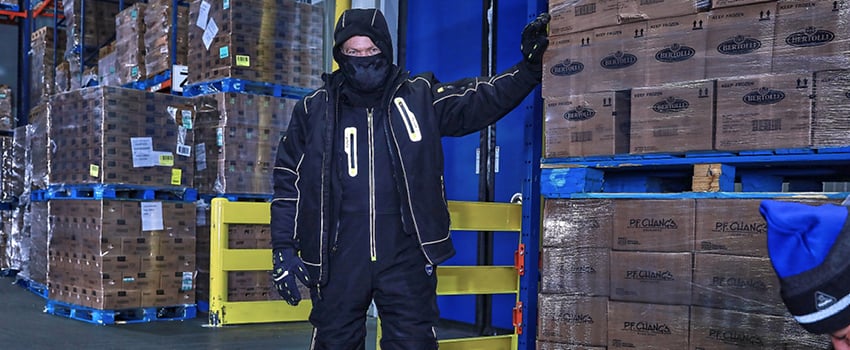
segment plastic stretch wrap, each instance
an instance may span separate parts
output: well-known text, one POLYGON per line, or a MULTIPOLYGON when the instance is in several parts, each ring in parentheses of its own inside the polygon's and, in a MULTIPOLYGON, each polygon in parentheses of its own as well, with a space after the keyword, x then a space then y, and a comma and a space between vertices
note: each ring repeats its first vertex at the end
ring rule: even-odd
POLYGON ((51 299, 99 309, 116 309, 195 304, 194 284, 196 264, 195 259, 195 205, 191 203, 162 201, 52 200, 49 204, 49 262, 48 279, 51 299))
POLYGON ((18 276, 45 286, 47 285, 48 254, 48 202, 30 202, 29 204, 19 209, 23 212, 23 219, 25 230, 19 237, 21 238, 20 245, 21 249, 27 250, 25 254, 26 258, 25 263, 21 264, 18 276))
POLYGON ((846 89, 850 67, 850 0, 719 1, 713 9, 699 12, 678 10, 675 1, 638 1, 640 16, 623 15, 636 2, 611 0, 549 2, 553 15, 551 45, 544 58, 543 94, 548 107, 558 107, 594 93, 631 90, 631 113, 628 118, 616 113, 627 129, 625 138, 611 137, 608 110, 591 103, 583 103, 583 113, 566 113, 573 109, 547 111, 545 156, 549 158, 614 154, 675 153, 712 150, 734 151, 789 148, 843 147, 850 145, 850 123, 846 117, 850 104, 846 89), (597 126, 598 130, 591 132, 587 125, 597 126), (623 143, 628 151, 618 148, 623 143))
MULTIPOLYGON (((82 71, 79 67, 82 63, 81 56, 85 59, 87 64, 96 64, 96 62, 88 62, 89 58, 96 58, 98 49, 115 38, 116 33, 115 18, 119 11, 119 3, 93 0, 66 0, 62 2, 66 28, 68 32, 65 57, 71 63, 72 75, 78 77, 82 71), (85 14, 81 13, 85 7, 85 14)), ((127 0, 123 1, 125 8, 138 1, 127 0)))
POLYGON ((29 154, 30 164, 28 164, 29 174, 29 187, 32 189, 46 189, 50 183, 48 171, 50 160, 50 154, 53 148, 48 139, 48 134, 50 119, 50 104, 46 103, 41 105, 35 106, 30 110, 29 121, 30 123, 27 129, 28 136, 29 154))
POLYGON ((0 85, 0 131, 4 131, 9 132, 13 131, 16 125, 14 105, 14 101, 11 87, 4 85, 0 85))
POLYGON ((54 29, 51 27, 43 27, 31 33, 31 49, 29 56, 31 66, 30 87, 30 105, 34 106, 42 103, 47 102, 47 98, 55 93, 54 73, 54 69, 63 58, 65 53, 66 38, 65 29, 57 29, 58 39, 54 37, 54 29))
POLYGON ((170 186, 193 187, 194 106, 191 99, 176 96, 114 87, 97 87, 73 91, 56 96, 51 105, 49 139, 52 151, 49 167, 50 185, 95 183, 152 186, 170 186))
MULTIPOLYGON (((629 200, 547 199, 544 204, 544 234, 541 255, 541 279, 538 340, 550 347, 606 346, 610 349, 625 348, 656 349, 824 349, 828 347, 829 337, 808 334, 789 315, 782 302, 778 280, 767 257, 765 221, 758 212, 761 199, 629 200), (588 218, 610 221, 611 230, 605 239, 612 239, 610 247, 584 248, 598 244, 601 237, 582 236, 584 240, 556 240, 565 244, 552 246, 553 234, 568 235, 568 228, 588 218), (604 301, 607 306, 606 312, 595 311, 596 305, 604 301), (607 218, 599 216, 599 212, 608 212, 607 218)), ((841 200, 795 199, 814 204, 837 203, 841 200)), ((601 225, 586 226, 588 232, 601 225)))
POLYGON ((199 101, 198 119, 196 129, 195 163, 197 187, 200 193, 260 194, 267 195, 273 194, 272 175, 278 144, 288 125, 296 100, 292 99, 260 95, 231 93, 218 93, 201 97, 199 101))
POLYGON ((224 78, 233 78, 292 86, 314 88, 321 84, 320 76, 323 71, 323 43, 324 9, 322 5, 312 5, 290 0, 278 0, 268 1, 252 0, 238 1, 196 0, 191 3, 189 15, 189 84, 213 81, 224 78), (210 11, 202 12, 208 16, 201 16, 201 4, 210 11))
POLYGON ((117 72, 118 64, 118 53, 114 42, 104 47, 99 51, 98 71, 99 86, 119 86, 118 71, 117 72))
POLYGON ((118 53, 117 64, 118 85, 122 86, 126 84, 143 80, 146 78, 145 62, 145 32, 144 17, 146 6, 144 3, 138 3, 124 9, 115 17, 116 35, 115 39, 116 51, 118 53))
POLYGON ((63 61, 56 66, 55 71, 55 83, 53 91, 58 94, 70 91, 71 87, 71 81, 70 77, 71 75, 69 62, 63 61))
POLYGON ((172 69, 172 62, 182 65, 187 65, 189 18, 189 6, 178 6, 176 27, 173 21, 173 0, 149 0, 144 15, 144 23, 145 27, 144 42, 146 50, 144 61, 147 75, 151 77, 172 69), (175 40, 176 52, 172 49, 172 40, 175 40))
POLYGON ((14 161, 14 136, 0 136, 0 161, 2 168, 0 171, 0 202, 12 202, 16 197, 16 187, 15 183, 16 179, 14 171, 15 166, 14 161))

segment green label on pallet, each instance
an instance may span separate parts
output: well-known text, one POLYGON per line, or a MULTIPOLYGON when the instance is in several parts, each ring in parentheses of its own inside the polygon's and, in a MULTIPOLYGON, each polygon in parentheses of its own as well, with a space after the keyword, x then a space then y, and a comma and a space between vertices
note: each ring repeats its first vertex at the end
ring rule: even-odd
POLYGON ((224 46, 219 50, 220 58, 225 58, 229 57, 229 50, 228 46, 224 46))

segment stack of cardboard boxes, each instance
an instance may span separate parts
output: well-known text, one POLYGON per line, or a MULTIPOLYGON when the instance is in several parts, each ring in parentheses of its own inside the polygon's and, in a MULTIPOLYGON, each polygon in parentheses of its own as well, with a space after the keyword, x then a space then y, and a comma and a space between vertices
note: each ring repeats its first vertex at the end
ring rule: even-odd
POLYGON ((49 96, 54 94, 56 83, 54 79, 55 70, 65 54, 66 37, 65 30, 59 29, 54 33, 54 29, 49 27, 43 27, 31 33, 31 40, 30 65, 32 70, 30 78, 30 105, 35 106, 45 102, 49 96))
POLYGON ((116 58, 117 84, 121 86, 146 79, 146 74, 145 56, 146 54, 145 37, 146 29, 144 21, 147 5, 144 3, 138 3, 122 10, 115 18, 116 35, 114 44, 117 55, 116 58))
POLYGON ((642 1, 624 0, 550 1, 552 43, 544 61, 543 95, 546 100, 546 157, 556 158, 631 153, 682 153, 690 151, 723 150, 729 151, 761 149, 838 146, 850 145, 848 136, 850 101, 842 87, 850 78, 850 20, 850 4, 845 1, 809 1, 797 0, 720 2, 708 9, 690 0, 642 1), (601 106, 596 94, 613 94, 601 106))
POLYGON ((187 61, 189 21, 188 14, 189 6, 177 6, 176 21, 175 23, 173 0, 149 0, 144 15, 144 45, 145 51, 144 60, 146 75, 150 78, 172 69, 172 62, 181 65, 186 65, 187 61))
POLYGON ((710 349, 741 348, 802 348, 823 345, 828 339, 805 334, 787 314, 779 293, 779 283, 767 257, 766 224, 757 211, 761 200, 681 199, 614 199, 560 200, 550 199, 545 202, 538 342, 542 348, 564 345, 614 349, 625 348, 710 349))

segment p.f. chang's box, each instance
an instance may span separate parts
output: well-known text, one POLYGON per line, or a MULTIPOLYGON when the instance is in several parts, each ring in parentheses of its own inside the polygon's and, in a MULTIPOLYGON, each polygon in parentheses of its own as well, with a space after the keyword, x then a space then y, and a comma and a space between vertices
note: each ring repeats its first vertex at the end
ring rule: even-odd
POLYGON ((635 303, 629 303, 610 301, 608 307, 608 349, 686 349, 688 345, 689 327, 689 306, 683 305, 666 305, 635 303))
POLYGON ((541 253, 541 292, 549 293, 571 294, 593 296, 608 296, 610 291, 610 249, 604 248, 564 248, 544 247, 541 253))
POLYGON ((736 311, 693 306, 691 310, 690 327, 690 350, 730 350, 747 348, 770 349, 785 349, 784 333, 785 317, 740 312, 736 311))
POLYGON ((811 118, 812 74, 780 74, 778 75, 761 75, 719 79, 717 85, 717 110, 715 148, 719 150, 740 150, 809 147, 811 143, 811 118))
POLYGON ((612 300, 681 305, 691 305, 692 253, 662 253, 640 252, 624 252, 612 251, 610 264, 611 282, 610 300, 612 300))
POLYGON ((614 208, 612 200, 604 199, 546 199, 544 205, 543 232, 542 244, 546 247, 581 248, 610 248, 613 223, 612 217, 614 208))
POLYGON ((695 252, 759 257, 768 258, 767 245, 767 225, 759 210, 761 200, 755 199, 696 199, 695 252))
POLYGON ((786 310, 780 296, 779 281, 768 258, 747 257, 739 256, 695 253, 692 296, 694 305, 709 307, 775 315, 782 315, 786 310))
POLYGON ((545 146, 544 155, 548 158, 619 154, 628 152, 629 94, 625 92, 603 92, 548 99, 546 100, 545 139, 545 146))
POLYGON ((608 305, 608 297, 593 297, 553 294, 539 294, 539 311, 538 340, 566 343, 587 346, 604 346, 607 342, 608 305))
POLYGON ((774 29, 776 10, 776 2, 770 2, 744 6, 715 9, 709 12, 705 26, 707 31, 706 78, 736 77, 742 74, 762 74, 771 72, 773 52, 774 29))
POLYGON ((634 154, 660 152, 671 153, 713 149, 715 81, 711 80, 703 80, 662 85, 663 86, 632 89, 630 135, 630 152, 634 154))
POLYGON ((773 73, 804 72, 810 72, 822 70, 847 69, 850 65, 850 2, 843 0, 839 1, 827 0, 780 0, 778 4, 778 10, 776 21, 776 35, 773 60, 773 73))
POLYGON ((694 201, 689 199, 657 200, 628 199, 614 201, 614 224, 612 242, 613 250, 672 252, 689 252, 693 251, 694 229, 694 201))

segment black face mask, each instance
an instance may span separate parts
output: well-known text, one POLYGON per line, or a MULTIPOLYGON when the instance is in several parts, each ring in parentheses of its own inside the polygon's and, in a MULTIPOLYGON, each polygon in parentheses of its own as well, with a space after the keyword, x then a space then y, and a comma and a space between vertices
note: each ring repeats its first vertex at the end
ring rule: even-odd
POLYGON ((390 69, 390 65, 382 54, 372 55, 374 56, 360 57, 348 56, 342 64, 341 69, 347 80, 351 83, 351 87, 362 92, 374 92, 383 88, 390 69))

